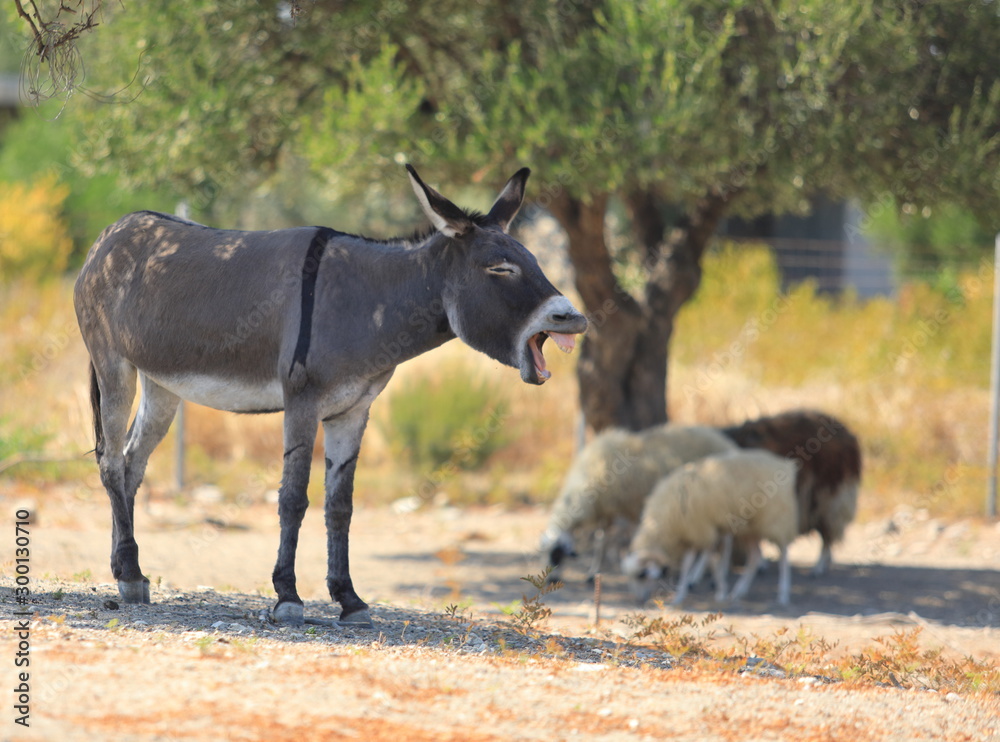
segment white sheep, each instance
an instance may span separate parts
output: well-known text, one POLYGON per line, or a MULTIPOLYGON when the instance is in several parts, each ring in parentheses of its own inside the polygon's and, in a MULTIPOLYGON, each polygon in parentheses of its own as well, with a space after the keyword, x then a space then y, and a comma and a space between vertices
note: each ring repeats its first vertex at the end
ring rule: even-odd
POLYGON ((798 518, 795 488, 797 463, 763 450, 739 450, 713 456, 687 465, 658 482, 647 501, 629 552, 622 562, 623 572, 632 578, 633 589, 642 603, 648 599, 656 580, 663 574, 664 567, 680 567, 674 604, 680 605, 686 596, 697 561, 701 566, 709 555, 713 555, 717 600, 726 599, 726 578, 733 538, 746 548, 748 558, 743 573, 727 598, 735 599, 746 595, 761 560, 760 540, 768 540, 780 549, 778 602, 784 606, 789 600, 791 573, 786 549, 798 534, 798 518))
POLYGON ((595 552, 589 575, 593 576, 602 566, 610 529, 618 523, 624 523, 630 532, 639 521, 646 498, 660 479, 686 463, 714 454, 737 450, 736 444, 715 428, 667 424, 654 427, 637 433, 620 429, 604 430, 582 449, 571 466, 552 510, 547 528, 542 537, 542 550, 546 553, 553 580, 565 557, 575 555, 574 534, 595 536, 595 552))

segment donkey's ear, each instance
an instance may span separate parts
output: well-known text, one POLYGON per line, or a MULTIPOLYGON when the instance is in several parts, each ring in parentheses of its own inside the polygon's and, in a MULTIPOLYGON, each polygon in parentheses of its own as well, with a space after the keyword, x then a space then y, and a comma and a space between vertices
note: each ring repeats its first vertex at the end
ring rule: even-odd
POLYGON ((487 219, 497 224, 506 233, 510 224, 521 207, 524 195, 526 182, 530 174, 530 169, 526 167, 520 170, 510 178, 493 205, 487 219))
POLYGON ((411 165, 407 164, 406 168, 414 191, 426 215, 436 229, 449 237, 459 236, 469 231, 474 225, 464 211, 444 197, 438 192, 424 183, 411 165))

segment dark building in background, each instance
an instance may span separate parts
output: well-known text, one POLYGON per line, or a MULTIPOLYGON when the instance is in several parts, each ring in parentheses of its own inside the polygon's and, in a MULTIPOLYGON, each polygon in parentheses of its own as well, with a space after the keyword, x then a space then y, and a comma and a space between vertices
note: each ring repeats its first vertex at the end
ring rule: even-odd
POLYGON ((0 131, 2 131, 3 127, 16 117, 19 106, 19 78, 17 74, 5 73, 0 73, 0 131))

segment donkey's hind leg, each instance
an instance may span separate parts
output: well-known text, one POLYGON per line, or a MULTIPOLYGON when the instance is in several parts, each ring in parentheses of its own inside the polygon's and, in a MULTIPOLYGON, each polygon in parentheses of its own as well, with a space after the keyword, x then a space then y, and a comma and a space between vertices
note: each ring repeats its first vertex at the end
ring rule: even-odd
POLYGON ((134 538, 132 497, 128 494, 125 450, 129 417, 136 390, 136 369, 124 359, 104 359, 103 363, 95 363, 95 376, 92 382, 99 386, 99 395, 95 395, 95 415, 99 415, 98 459, 101 479, 109 497, 112 513, 112 538, 111 571, 119 585, 120 596, 127 603, 149 603, 148 582, 143 576, 138 561, 138 547, 134 538))
MULTIPOLYGON (((139 376, 142 389, 139 407, 128 433, 124 451, 125 465, 125 494, 130 523, 134 524, 134 512, 136 495, 143 478, 150 455, 166 434, 175 415, 180 399, 175 395, 140 372, 139 376)), ((150 603, 148 580, 143 576, 140 580, 129 582, 119 579, 119 592, 126 603, 150 603)))
POLYGON ((140 372, 142 392, 138 411, 130 429, 125 447, 126 491, 129 500, 130 510, 134 510, 135 496, 142 481, 149 458, 152 452, 165 436, 176 414, 180 398, 140 372))

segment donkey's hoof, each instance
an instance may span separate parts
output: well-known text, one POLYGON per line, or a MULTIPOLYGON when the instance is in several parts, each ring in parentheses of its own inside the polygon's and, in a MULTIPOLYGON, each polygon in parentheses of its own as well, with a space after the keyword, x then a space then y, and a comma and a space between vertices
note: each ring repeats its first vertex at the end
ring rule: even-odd
POLYGON ((302 604, 291 602, 277 603, 271 610, 270 616, 273 621, 279 624, 291 626, 300 626, 304 625, 304 608, 302 604))
POLYGON ((366 607, 349 613, 342 613, 338 623, 340 626, 350 628, 374 628, 370 613, 366 607))
POLYGON ((134 581, 127 581, 119 580, 118 583, 119 594, 123 602, 130 604, 150 604, 149 582, 145 577, 140 580, 134 581))

